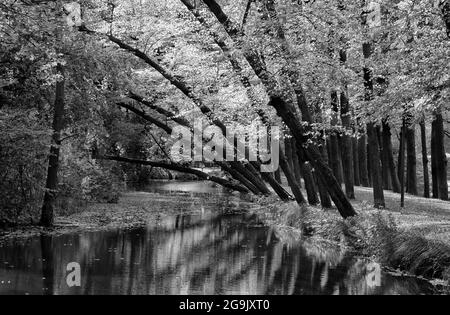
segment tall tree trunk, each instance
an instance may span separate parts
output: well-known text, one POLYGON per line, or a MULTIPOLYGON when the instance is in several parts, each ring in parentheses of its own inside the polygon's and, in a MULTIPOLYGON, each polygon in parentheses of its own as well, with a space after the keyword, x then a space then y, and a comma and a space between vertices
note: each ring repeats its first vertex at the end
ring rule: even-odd
POLYGON ((400 187, 400 182, 398 174, 394 160, 392 140, 392 135, 391 130, 389 124, 385 121, 383 124, 382 136, 383 140, 383 151, 384 149, 388 170, 389 168, 389 174, 391 178, 392 190, 396 193, 400 193, 401 188, 400 187))
POLYGON ((52 127, 53 131, 52 142, 50 152, 46 184, 46 189, 41 214, 40 224, 43 226, 48 227, 52 226, 54 222, 54 210, 57 193, 58 183, 59 158, 60 154, 61 138, 61 133, 63 128, 65 97, 65 77, 63 65, 59 64, 57 66, 57 72, 59 77, 56 83, 56 89, 54 107, 53 122, 52 127))
MULTIPOLYGON (((343 127, 346 129, 346 133, 342 137, 342 151, 343 171, 345 187, 347 197, 351 199, 355 199, 354 181, 353 150, 353 145, 351 136, 347 134, 352 132, 351 128, 351 124, 350 107, 348 98, 346 92, 341 92, 341 119, 343 127)), ((341 60, 342 62, 342 55, 341 60)))
POLYGON ((424 179, 424 197, 426 198, 430 198, 430 188, 429 167, 429 163, 428 156, 427 143, 426 130, 425 119, 421 121, 420 126, 421 134, 422 156, 423 173, 424 179))
POLYGON ((385 208, 385 203, 383 187, 382 178, 381 164, 381 160, 378 139, 376 127, 372 122, 367 125, 367 130, 369 142, 370 160, 370 166, 372 182, 373 186, 374 202, 374 206, 377 208, 385 208))
MULTIPOLYGON (((378 139, 377 128, 373 122, 369 122, 367 125, 367 130, 369 146, 368 150, 370 154, 369 160, 370 170, 374 195, 375 208, 385 208, 385 203, 382 179, 380 148, 378 139)), ((373 79, 373 70, 366 65, 363 70, 364 76, 365 100, 369 101, 373 99, 374 88, 373 79)), ((372 56, 372 43, 363 43, 363 53, 366 60, 370 59, 372 56)))
POLYGON ((360 174, 359 157, 358 152, 358 140, 356 136, 353 136, 352 139, 353 160, 354 172, 354 180, 355 186, 359 186, 361 185, 360 174))
POLYGON ((392 188, 391 178, 389 168, 387 152, 384 145, 383 138, 382 129, 377 127, 377 132, 380 148, 381 160, 382 166, 382 170, 383 186, 384 190, 391 190, 392 188))
POLYGON ((406 131, 406 136, 407 158, 407 181, 406 179, 407 187, 407 193, 414 195, 418 195, 417 180, 417 160, 416 151, 415 130, 415 126, 413 122, 408 127, 406 131))
POLYGON ((444 140, 445 136, 444 129, 443 117, 440 109, 437 109, 435 115, 435 119, 432 124, 432 128, 434 129, 435 143, 435 166, 436 170, 437 182, 438 197, 442 200, 449 200, 447 170, 447 163, 448 163, 445 149, 444 140))
POLYGON ((361 185, 364 187, 370 187, 369 177, 368 170, 368 163, 367 156, 368 158, 367 147, 367 136, 365 130, 358 139, 358 158, 360 174, 361 185))
POLYGON ((438 165, 437 156, 438 156, 436 143, 437 136, 436 132, 437 132, 434 121, 433 121, 432 125, 431 144, 431 161, 432 183, 432 192, 433 198, 438 199, 439 199, 439 181, 438 170, 437 163, 438 165))
POLYGON ((406 137, 406 120, 407 119, 403 118, 402 126, 400 135, 400 139, 399 160, 399 175, 401 186, 401 208, 404 208, 405 204, 405 159, 406 137))
MULTIPOLYGON (((338 133, 333 129, 330 135, 330 151, 329 162, 335 176, 339 183, 342 184, 343 182, 343 172, 341 156, 339 146, 339 137, 338 133)), ((338 124, 338 120, 339 112, 338 105, 339 101, 338 98, 338 94, 335 90, 331 94, 332 117, 332 121, 331 123, 335 128, 338 124)))

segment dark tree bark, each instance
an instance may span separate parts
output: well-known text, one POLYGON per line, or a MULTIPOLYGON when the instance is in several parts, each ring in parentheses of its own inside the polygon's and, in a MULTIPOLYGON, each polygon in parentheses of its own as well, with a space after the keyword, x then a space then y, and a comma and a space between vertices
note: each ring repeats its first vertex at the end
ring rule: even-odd
POLYGON ((359 164, 360 176, 361 185, 364 187, 370 187, 370 184, 368 170, 368 163, 367 156, 368 158, 367 147, 367 136, 364 130, 362 134, 358 139, 358 160, 359 164))
MULTIPOLYGON (((344 134, 342 137, 342 155, 344 180, 347 197, 351 199, 355 199, 354 181, 353 150, 352 145, 353 147, 352 139, 349 134, 344 134)), ((341 92, 341 119, 343 127, 346 129, 346 133, 351 133, 351 126, 350 107, 348 98, 345 92, 341 92)))
POLYGON ((281 175, 281 169, 279 168, 274 172, 274 176, 276 181, 281 184, 283 183, 281 175))
POLYGON ((438 182, 437 163, 437 158, 436 137, 437 139, 436 131, 437 131, 433 121, 432 125, 431 144, 431 162, 432 184, 432 194, 433 198, 438 199, 439 199, 439 186, 438 182))
POLYGON ((415 130, 415 126, 412 122, 408 127, 406 131, 406 136, 407 158, 407 177, 406 181, 407 185, 406 190, 408 194, 414 195, 418 195, 417 180, 417 160, 416 151, 415 130))
POLYGON ((319 201, 315 184, 315 181, 311 166, 309 162, 306 162, 302 164, 302 171, 305 184, 305 188, 307 192, 307 196, 309 204, 312 205, 316 205, 320 202, 319 201))
POLYGON ((299 205, 303 205, 307 203, 301 191, 301 187, 298 185, 298 181, 294 177, 292 169, 290 169, 290 165, 287 161, 285 154, 282 148, 280 146, 280 166, 283 171, 285 175, 289 185, 291 188, 292 192, 294 195, 296 200, 299 205))
POLYGON ((389 175, 391 178, 392 190, 397 193, 400 193, 401 188, 400 187, 400 182, 396 168, 394 160, 391 129, 387 122, 383 122, 382 139, 383 137, 383 150, 385 153, 386 162, 389 170, 389 175))
POLYGON ((385 208, 385 203, 383 187, 382 178, 381 164, 381 160, 378 139, 376 127, 372 122, 367 125, 367 131, 369 140, 370 162, 370 167, 373 186, 374 202, 374 206, 377 208, 385 208))
POLYGON ((404 208, 405 204, 405 160, 406 138, 406 120, 407 119, 403 118, 402 126, 400 135, 400 139, 399 160, 399 175, 401 186, 401 208, 404 208))
POLYGON ((422 160, 424 179, 424 197, 426 198, 430 198, 430 188, 429 167, 429 162, 428 157, 427 142, 426 129, 425 122, 423 119, 420 124, 421 135, 422 155, 422 160))
POLYGON ((58 179, 59 161, 61 141, 61 133, 63 128, 65 97, 65 76, 63 67, 60 63, 57 67, 57 71, 60 78, 56 84, 56 89, 54 106, 53 121, 52 127, 53 131, 52 142, 50 152, 46 184, 46 189, 41 214, 40 224, 43 226, 48 227, 52 226, 54 222, 54 210, 58 185, 58 179))
POLYGON ((442 114, 440 110, 437 110, 435 114, 435 118, 432 124, 434 143, 434 157, 433 157, 435 166, 434 167, 435 169, 437 197, 442 200, 449 200, 448 188, 447 167, 447 160, 444 142, 445 135, 444 128, 444 123, 442 114))
MULTIPOLYGON (((369 161, 370 171, 374 195, 375 208, 385 208, 385 203, 383 187, 381 163, 380 148, 378 138, 377 128, 373 122, 367 123, 367 130, 369 149, 369 161)), ((365 98, 366 102, 372 100, 374 91, 373 74, 373 70, 365 65, 363 70, 364 76, 365 98)), ((363 53, 366 60, 371 58, 373 52, 372 43, 363 43, 363 53)))
MULTIPOLYGON (((320 199, 321 205, 323 209, 331 208, 332 206, 331 200, 329 195, 326 189, 326 185, 322 182, 322 177, 318 176, 316 172, 314 172, 314 177, 315 177, 318 188, 320 199)), ((320 151, 325 162, 326 163, 328 164, 328 158, 326 146, 326 142, 324 140, 322 144, 319 148, 320 151)))
POLYGON ((354 180, 355 186, 359 186, 361 185, 360 172, 359 158, 358 151, 358 140, 356 136, 353 136, 352 139, 353 160, 354 172, 354 180))
POLYGON ((381 159, 382 167, 382 172, 383 186, 384 190, 391 190, 392 188, 391 180, 388 163, 387 157, 387 153, 384 145, 383 132, 381 128, 377 127, 377 132, 380 148, 381 159))

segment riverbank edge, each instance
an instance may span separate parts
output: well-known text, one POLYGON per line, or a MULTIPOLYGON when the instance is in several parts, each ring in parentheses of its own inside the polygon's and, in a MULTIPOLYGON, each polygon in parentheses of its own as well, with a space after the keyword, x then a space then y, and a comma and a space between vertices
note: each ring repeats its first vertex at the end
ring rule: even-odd
POLYGON ((306 206, 300 207, 295 203, 285 203, 267 198, 262 198, 256 202, 261 206, 251 210, 263 223, 278 230, 282 236, 288 235, 298 240, 305 239, 328 243, 353 252, 356 256, 369 259, 378 263, 386 270, 390 272, 418 277, 440 284, 448 285, 450 278, 450 246, 438 240, 431 240, 422 235, 418 230, 399 227, 398 221, 390 211, 373 209, 363 213, 359 211, 358 216, 344 220, 334 209, 325 210, 317 207, 306 206))

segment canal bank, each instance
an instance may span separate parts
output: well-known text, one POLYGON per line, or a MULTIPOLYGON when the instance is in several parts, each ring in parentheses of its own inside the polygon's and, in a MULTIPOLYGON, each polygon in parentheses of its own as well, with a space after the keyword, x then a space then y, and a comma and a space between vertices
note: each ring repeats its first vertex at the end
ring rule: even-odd
MULTIPOLYGON (((83 270, 89 270, 90 287, 84 289, 92 293, 115 293, 121 290, 135 291, 141 294, 170 292, 179 295, 180 282, 184 284, 184 294, 196 294, 200 292, 228 294, 299 294, 303 293, 318 294, 434 294, 443 293, 442 288, 422 279, 412 277, 384 268, 373 278, 375 282, 368 282, 367 277, 375 271, 373 262, 383 262, 375 252, 376 246, 367 246, 367 241, 376 237, 362 234, 365 229, 358 229, 359 224, 364 223, 370 209, 358 209, 367 212, 351 224, 343 220, 333 211, 310 208, 302 217, 295 204, 282 204, 273 200, 244 200, 238 195, 225 192, 219 187, 204 182, 177 182, 163 181, 141 192, 131 192, 124 194, 117 204, 92 204, 81 212, 58 218, 56 228, 52 230, 32 229, 17 230, 4 236, 0 249, 3 277, 20 277, 24 274, 38 279, 44 269, 41 265, 57 252, 62 251, 63 259, 52 268, 58 275, 67 262, 79 261, 83 270), (142 287, 133 287, 142 279, 146 285, 168 275, 174 276, 168 285, 163 280, 159 286, 147 291, 142 287), (103 274, 111 274, 117 283, 110 283, 103 274), (19 262, 23 255, 30 257, 28 264, 19 262), (99 276, 102 289, 97 288, 99 276), (167 291, 156 291, 165 287, 167 291), (147 273, 152 270, 150 279, 147 273)), ((52 283, 56 293, 70 293, 59 280, 46 282, 46 288, 52 283)), ((21 281, 24 291, 31 280, 21 281)), ((374 212, 374 219, 379 214, 374 212)))

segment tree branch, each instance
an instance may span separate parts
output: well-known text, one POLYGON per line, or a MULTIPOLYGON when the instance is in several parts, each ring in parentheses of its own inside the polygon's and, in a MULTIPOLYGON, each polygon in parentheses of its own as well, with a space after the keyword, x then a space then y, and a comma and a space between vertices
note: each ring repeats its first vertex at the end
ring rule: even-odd
POLYGON ((238 184, 232 182, 228 180, 215 176, 211 176, 199 170, 187 167, 180 164, 173 163, 157 162, 140 160, 122 157, 112 156, 101 156, 95 158, 102 160, 116 161, 125 163, 134 164, 145 165, 179 172, 194 175, 201 179, 211 181, 216 183, 226 188, 236 191, 244 193, 249 193, 248 189, 238 184))

